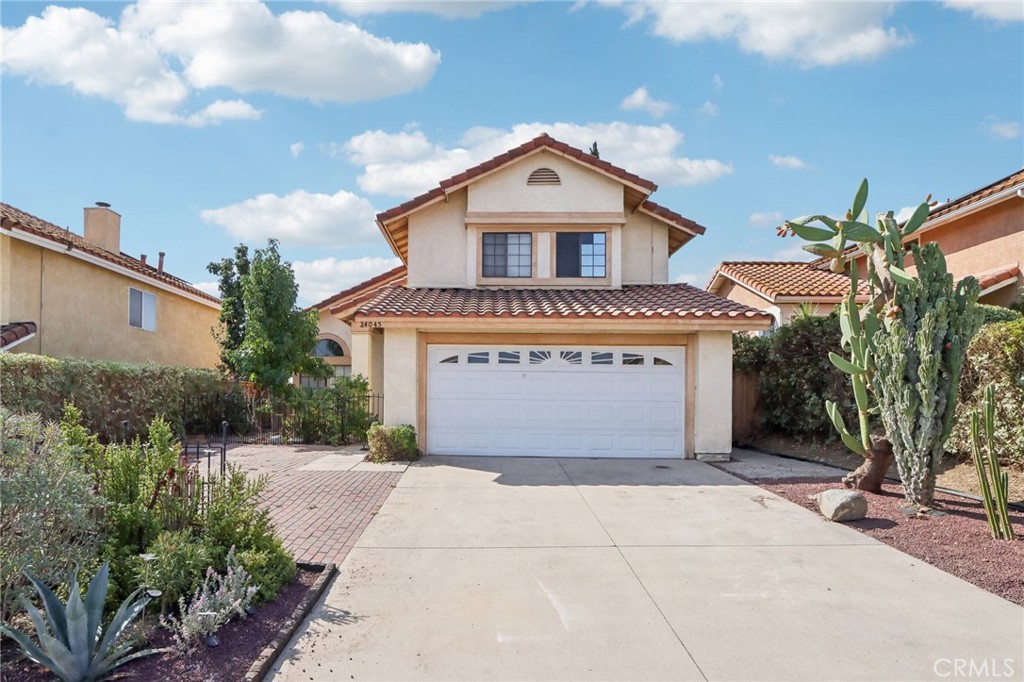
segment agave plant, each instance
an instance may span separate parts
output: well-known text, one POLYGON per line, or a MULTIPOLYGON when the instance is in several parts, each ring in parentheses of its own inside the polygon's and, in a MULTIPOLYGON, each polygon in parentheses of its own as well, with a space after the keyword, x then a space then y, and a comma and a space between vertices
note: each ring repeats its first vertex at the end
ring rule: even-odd
POLYGON ((33 621, 39 643, 35 644, 25 633, 0 625, 0 633, 13 639, 29 659, 45 667, 66 682, 87 682, 103 678, 119 666, 134 659, 162 651, 157 648, 131 653, 132 642, 119 642, 127 627, 135 620, 149 600, 146 596, 136 599, 141 590, 137 590, 122 603, 105 632, 102 628, 103 609, 108 586, 109 566, 106 561, 90 583, 84 602, 81 597, 77 579, 77 568, 72 574, 67 604, 62 603, 50 588, 28 573, 26 575, 36 590, 45 608, 45 616, 27 599, 22 598, 21 603, 33 621))

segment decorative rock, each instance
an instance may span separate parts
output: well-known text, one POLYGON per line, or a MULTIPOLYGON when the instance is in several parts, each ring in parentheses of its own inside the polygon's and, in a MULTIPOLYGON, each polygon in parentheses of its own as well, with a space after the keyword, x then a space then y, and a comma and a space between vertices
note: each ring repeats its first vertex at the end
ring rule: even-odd
POLYGON ((865 518, 868 508, 868 503, 865 497, 860 492, 849 490, 829 489, 811 497, 818 503, 820 512, 829 520, 839 522, 855 521, 865 518))

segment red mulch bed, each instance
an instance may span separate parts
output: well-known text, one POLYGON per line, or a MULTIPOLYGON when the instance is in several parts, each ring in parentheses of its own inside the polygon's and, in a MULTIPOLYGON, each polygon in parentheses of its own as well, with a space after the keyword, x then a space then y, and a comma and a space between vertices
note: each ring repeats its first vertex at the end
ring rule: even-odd
MULTIPOLYGON (((110 679, 143 682, 173 680, 177 682, 242 681, 251 665, 273 639, 320 575, 320 571, 299 569, 294 581, 283 589, 273 601, 256 607, 256 613, 243 620, 235 620, 219 630, 220 645, 214 649, 202 645, 192 654, 182 657, 170 653, 145 657, 118 668, 110 679)), ((2 658, 2 678, 4 682, 39 682, 57 679, 35 664, 26 661, 16 662, 16 650, 5 643, 2 658)), ((170 646, 173 641, 166 630, 158 627, 149 646, 157 648, 170 646)))
MULTIPOLYGON (((901 510, 907 505, 900 484, 885 484, 881 494, 863 493, 868 501, 868 516, 864 519, 846 524, 916 558, 1019 605, 1024 605, 1024 515, 1011 509, 1011 520, 1017 532, 1018 541, 1000 541, 992 539, 982 503, 966 498, 940 493, 935 494, 936 507, 947 514, 939 517, 905 517, 901 510)), ((808 497, 830 488, 844 488, 833 479, 819 478, 793 478, 750 481, 812 511, 818 512, 817 504, 808 497)))

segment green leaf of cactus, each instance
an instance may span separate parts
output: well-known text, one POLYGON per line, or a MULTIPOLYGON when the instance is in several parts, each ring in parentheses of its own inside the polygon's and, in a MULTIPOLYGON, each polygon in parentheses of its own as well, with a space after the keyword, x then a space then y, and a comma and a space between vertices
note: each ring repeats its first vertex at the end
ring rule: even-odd
POLYGON ((868 395, 865 381, 860 376, 854 376, 852 379, 852 383, 856 402, 859 412, 863 413, 868 410, 868 395))
POLYGON ((831 231, 826 229, 793 223, 791 223, 792 230, 800 237, 805 240, 815 242, 827 240, 831 239, 835 234, 831 231))
POLYGON ((926 203, 920 204, 912 215, 903 226, 902 236, 906 236, 916 231, 924 222, 927 218, 930 212, 930 206, 926 203))
POLYGON ((826 410, 836 429, 844 443, 853 451, 862 456, 866 457, 867 453, 862 444, 848 432, 843 419, 835 403, 831 401, 826 401, 826 410))
POLYGON ((841 356, 833 352, 829 352, 828 356, 833 365, 834 365, 842 371, 852 375, 860 375, 865 373, 866 369, 854 364, 841 356))
POLYGON ((895 266, 890 266, 889 271, 895 281, 899 284, 908 286, 913 285, 916 281, 916 279, 907 274, 903 269, 895 266))
POLYGON ((853 206, 851 212, 853 216, 859 216, 864 210, 868 196, 868 188, 869 190, 868 180, 865 178, 858 189, 854 199, 853 206))
POLYGON ((835 258, 840 257, 841 253, 828 244, 809 244, 802 247, 805 250, 811 253, 822 257, 831 258, 835 258))
POLYGON ((882 243, 883 239, 882 235, 869 225, 861 222, 847 221, 842 224, 845 236, 850 240, 856 242, 882 243))

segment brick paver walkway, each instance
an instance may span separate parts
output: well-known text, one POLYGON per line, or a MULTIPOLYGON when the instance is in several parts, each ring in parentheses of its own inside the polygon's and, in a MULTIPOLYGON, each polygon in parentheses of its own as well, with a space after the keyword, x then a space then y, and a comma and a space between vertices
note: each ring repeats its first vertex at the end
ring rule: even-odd
POLYGON ((323 446, 247 445, 234 447, 228 450, 228 461, 256 474, 268 474, 271 482, 264 494, 264 503, 269 509, 285 546, 293 553, 297 561, 312 563, 341 563, 378 510, 383 504, 401 476, 398 471, 366 471, 316 470, 316 462, 330 455, 360 455, 358 447, 338 448, 323 446))

